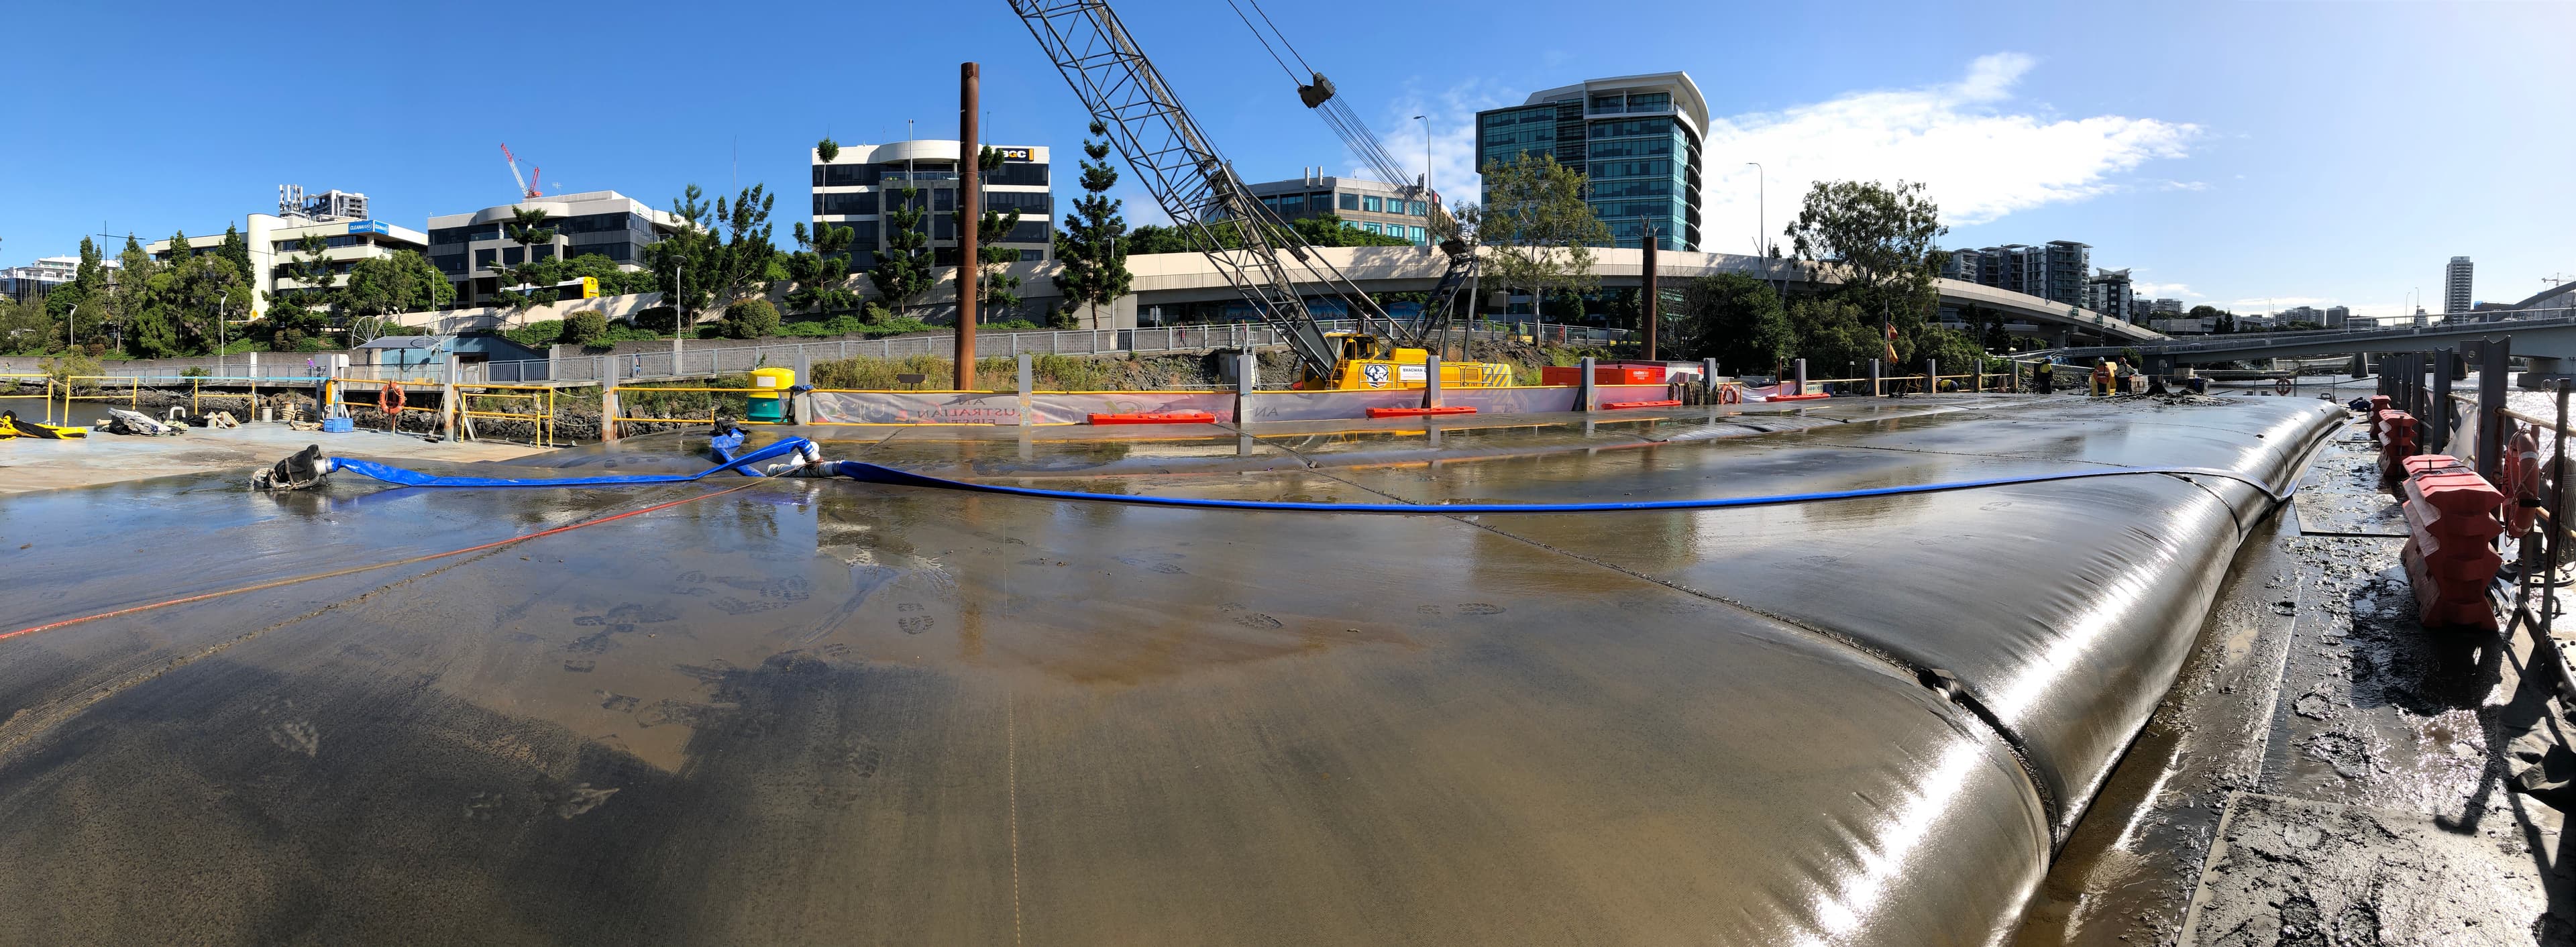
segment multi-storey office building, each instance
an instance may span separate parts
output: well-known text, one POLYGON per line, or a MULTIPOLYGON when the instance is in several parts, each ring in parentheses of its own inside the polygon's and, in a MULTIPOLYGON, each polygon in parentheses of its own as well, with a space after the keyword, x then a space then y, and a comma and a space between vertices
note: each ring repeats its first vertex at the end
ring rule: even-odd
POLYGON ((1612 231, 1614 246, 1640 248, 1646 227, 1653 226, 1661 249, 1696 250, 1700 248, 1702 163, 1701 144, 1710 120, 1704 98, 1687 73, 1670 72, 1593 80, 1531 94, 1523 105, 1482 111, 1477 116, 1477 159, 1479 168, 1512 161, 1523 153, 1551 155, 1560 163, 1589 177, 1588 203, 1612 231))
POLYGON ((1407 188, 1378 181, 1321 175, 1318 169, 1299 179, 1249 184, 1244 189, 1280 218, 1289 221, 1333 215, 1340 219, 1342 226, 1374 234, 1405 239, 1419 245, 1430 242, 1430 203, 1408 197, 1407 188))
MULTIPOLYGON (((79 266, 79 257, 75 256, 41 257, 30 264, 0 271, 0 293, 15 302, 26 303, 40 299, 56 287, 74 280, 79 266)), ((102 262, 112 268, 122 264, 110 256, 102 262)))
MULTIPOLYGON (((846 145, 827 163, 818 152, 811 153, 813 222, 853 228, 856 233, 851 254, 854 271, 871 267, 886 245, 886 212, 904 209, 902 195, 908 187, 915 192, 911 208, 927 210, 923 225, 929 232, 934 267, 957 266, 957 192, 960 181, 960 143, 954 140, 916 140, 879 145, 846 145)), ((1051 260, 1054 215, 1050 185, 1050 149, 1040 146, 993 146, 1004 156, 1001 168, 982 173, 982 202, 986 211, 1019 210, 1019 223, 1003 238, 990 244, 1015 250, 1021 262, 1051 260)))
POLYGON ((2445 269, 2445 286, 2443 312, 2445 316, 2469 313, 2473 308, 2473 296, 2472 289, 2473 265, 2469 256, 2455 256, 2450 259, 2445 269))
POLYGON ((457 286, 457 305, 471 306, 488 299, 501 288, 497 269, 529 262, 592 255, 604 256, 626 271, 643 269, 645 248, 678 231, 684 223, 676 214, 657 210, 612 190, 551 196, 466 213, 431 216, 427 238, 429 261, 457 286), (504 225, 514 221, 517 209, 543 209, 549 216, 544 226, 555 231, 553 240, 526 246, 508 238, 504 225))
MULTIPOLYGON (((240 229, 247 245, 251 273, 244 274, 254 289, 254 315, 267 309, 272 298, 299 290, 322 288, 285 276, 280 270, 302 258, 301 244, 306 236, 319 237, 323 242, 322 258, 330 265, 331 286, 344 285, 347 273, 362 260, 389 256, 403 250, 422 252, 429 242, 425 233, 375 220, 249 214, 240 229)), ((219 251, 225 235, 221 228, 189 236, 191 256, 219 251)), ((155 260, 168 261, 175 255, 171 239, 151 242, 145 249, 155 260)), ((363 196, 355 195, 363 208, 363 196)))

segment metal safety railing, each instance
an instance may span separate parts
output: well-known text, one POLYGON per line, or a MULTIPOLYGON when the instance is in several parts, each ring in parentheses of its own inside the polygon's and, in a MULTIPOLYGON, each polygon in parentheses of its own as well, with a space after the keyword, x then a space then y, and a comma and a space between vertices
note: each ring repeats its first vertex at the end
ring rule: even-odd
POLYGON ((460 385, 456 390, 458 398, 457 413, 465 430, 471 431, 471 419, 478 418, 527 421, 531 426, 531 446, 554 446, 554 428, 557 392, 553 386, 483 384, 471 386, 460 385), (477 410, 473 407, 478 399, 507 401, 526 400, 528 410, 522 412, 477 410), (494 388, 507 393, 494 394, 494 388))
MULTIPOLYGON (((706 406, 707 414, 706 418, 670 416, 646 416, 621 413, 604 417, 603 423, 639 423, 691 425, 717 423, 732 404, 720 399, 710 398, 706 406)), ((741 393, 747 395, 751 392, 764 390, 774 392, 778 389, 759 389, 744 387, 669 386, 646 386, 622 385, 613 389, 617 394, 616 402, 620 412, 624 412, 629 404, 627 397, 631 392, 692 393, 720 394, 741 393)), ((747 405, 737 415, 747 413, 747 405)))
POLYGON ((40 399, 42 423, 55 424, 54 415, 55 380, 49 375, 25 373, 0 374, 0 384, 6 384, 10 391, 27 386, 29 378, 43 383, 39 394, 0 394, 0 400, 40 399))

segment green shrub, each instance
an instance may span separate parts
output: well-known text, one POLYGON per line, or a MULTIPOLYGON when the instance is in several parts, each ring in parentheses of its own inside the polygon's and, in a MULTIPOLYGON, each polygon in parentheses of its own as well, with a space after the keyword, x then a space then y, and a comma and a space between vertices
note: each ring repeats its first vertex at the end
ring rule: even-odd
POLYGON ((561 341, 567 344, 588 345, 596 343, 604 339, 608 333, 608 320, 603 313, 593 310, 586 310, 569 314, 562 322, 561 341))
POLYGON ((545 348, 558 342, 565 334, 562 320, 538 320, 517 328, 506 329, 500 334, 516 343, 533 348, 545 348))
POLYGON ((774 305, 764 299, 748 299, 728 306, 721 320, 725 336, 737 339, 754 339, 775 334, 781 324, 781 318, 774 305))

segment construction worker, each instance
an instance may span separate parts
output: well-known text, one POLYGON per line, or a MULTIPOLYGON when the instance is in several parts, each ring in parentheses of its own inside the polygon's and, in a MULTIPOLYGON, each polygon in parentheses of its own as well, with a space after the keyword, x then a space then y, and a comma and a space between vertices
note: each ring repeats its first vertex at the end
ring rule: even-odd
POLYGON ((2034 369, 2035 386, 2039 394, 2053 394, 2054 357, 2038 362, 2034 369))
POLYGON ((2107 396, 2111 394, 2116 375, 2113 359, 2106 358, 2098 361, 2090 376, 2091 389, 2093 396, 2107 396))

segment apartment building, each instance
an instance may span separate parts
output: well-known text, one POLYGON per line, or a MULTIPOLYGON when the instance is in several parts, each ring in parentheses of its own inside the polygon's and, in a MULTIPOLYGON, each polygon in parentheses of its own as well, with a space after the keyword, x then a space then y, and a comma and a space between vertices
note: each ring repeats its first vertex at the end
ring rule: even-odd
POLYGON ((1590 80, 1531 94, 1522 105, 1481 111, 1477 116, 1477 160, 1479 167, 1514 161, 1521 154, 1546 154, 1590 179, 1587 199, 1597 216, 1611 228, 1615 247, 1641 248, 1646 227, 1653 226, 1661 249, 1698 250, 1701 244, 1702 141, 1710 124, 1705 98, 1686 72, 1667 72, 1590 80))
POLYGON ((1293 221, 1330 215, 1337 216, 1344 227, 1408 240, 1420 246, 1430 243, 1429 202, 1408 198, 1407 188, 1378 181, 1322 175, 1320 169, 1312 169, 1299 179, 1247 184, 1244 190, 1283 220, 1293 221))

